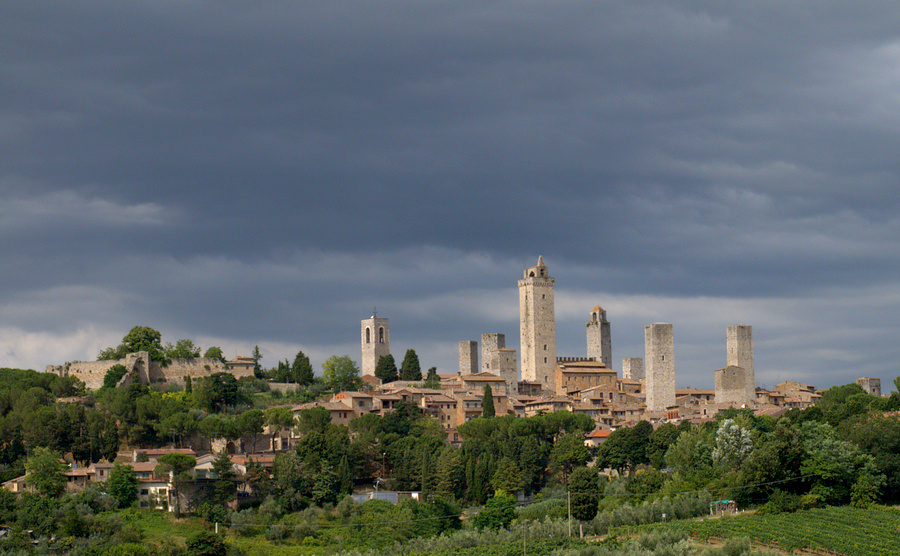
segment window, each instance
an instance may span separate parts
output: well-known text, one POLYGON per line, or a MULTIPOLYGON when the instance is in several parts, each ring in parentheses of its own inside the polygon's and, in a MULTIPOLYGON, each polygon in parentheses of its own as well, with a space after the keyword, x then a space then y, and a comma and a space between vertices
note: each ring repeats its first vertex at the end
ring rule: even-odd
POLYGON ((384 334, 384 329, 385 328, 381 327, 379 329, 379 343, 385 343, 384 334))
POLYGON ((145 488, 144 488, 140 490, 141 497, 142 496, 148 496, 149 494, 149 490, 145 488))
POLYGON ((367 344, 371 342, 370 335, 371 330, 367 327, 365 331, 365 341, 367 344))

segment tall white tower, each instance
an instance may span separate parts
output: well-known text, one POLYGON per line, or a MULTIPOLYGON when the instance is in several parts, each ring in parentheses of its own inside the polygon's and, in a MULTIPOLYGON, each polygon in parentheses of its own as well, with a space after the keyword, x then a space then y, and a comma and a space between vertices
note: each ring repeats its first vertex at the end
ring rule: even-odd
POLYGON ((606 318, 606 312, 598 305, 591 310, 590 319, 587 324, 586 330, 587 340, 587 356, 593 358, 597 361, 602 363, 608 368, 612 369, 611 360, 611 343, 610 324, 606 318))
POLYGON ((646 406, 648 411, 663 411, 668 407, 675 405, 674 347, 673 332, 673 326, 669 323, 655 323, 645 326, 645 364, 646 406))
POLYGON ((389 341, 389 327, 387 318, 378 318, 374 310, 371 318, 361 320, 361 342, 362 358, 361 369, 362 375, 370 375, 374 376, 376 367, 380 357, 390 354, 389 341))
POLYGON ((555 280, 550 275, 541 256, 536 266, 525 269, 523 279, 518 280, 520 308, 520 348, 522 361, 521 374, 523 380, 540 382, 543 389, 555 392, 555 370, 557 363, 555 324, 554 289, 555 280))

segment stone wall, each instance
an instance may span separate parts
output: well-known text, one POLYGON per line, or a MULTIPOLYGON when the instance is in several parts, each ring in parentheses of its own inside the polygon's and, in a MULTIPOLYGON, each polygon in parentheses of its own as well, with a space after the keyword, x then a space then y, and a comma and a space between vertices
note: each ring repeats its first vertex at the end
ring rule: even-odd
POLYGON ((481 334, 481 343, 482 371, 497 374, 497 370, 491 368, 491 361, 492 353, 499 349, 505 349, 505 335, 498 333, 481 334))
POLYGON ((667 323, 654 323, 645 327, 646 406, 648 411, 663 411, 668 407, 675 405, 675 378, 673 324, 667 323))
POLYGON ((476 341, 459 341, 459 373, 464 375, 467 374, 474 374, 478 372, 478 345, 476 341))
POLYGON ((518 392, 518 373, 516 351, 511 349, 496 349, 491 355, 491 365, 493 369, 493 373, 498 375, 503 378, 506 384, 506 392, 510 395, 516 395, 518 392))
POLYGON ((722 403, 728 403, 746 405, 753 403, 755 400, 755 388, 749 390, 746 369, 736 366, 730 365, 714 371, 715 379, 715 401, 717 404, 722 403))
POLYGON ((623 370, 622 375, 623 378, 633 380, 639 382, 644 376, 644 371, 643 358, 636 357, 638 358, 623 358, 622 365, 623 370))
POLYGON ((86 387, 92 390, 96 390, 103 386, 103 381, 110 368, 118 364, 125 366, 126 374, 117 386, 128 386, 136 377, 141 384, 159 383, 172 383, 183 385, 185 375, 194 380, 220 372, 229 372, 237 378, 244 376, 253 376, 252 369, 247 371, 230 371, 220 360, 207 358, 174 359, 164 366, 159 362, 151 360, 147 351, 128 354, 125 359, 104 361, 71 363, 63 366, 47 366, 46 371, 62 376, 74 376, 85 383, 86 387))

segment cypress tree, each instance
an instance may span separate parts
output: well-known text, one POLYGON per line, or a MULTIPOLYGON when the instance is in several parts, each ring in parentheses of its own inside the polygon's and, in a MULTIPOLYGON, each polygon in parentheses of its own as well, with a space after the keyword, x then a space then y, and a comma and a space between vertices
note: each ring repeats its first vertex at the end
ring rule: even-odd
POLYGON ((375 370, 375 376, 381 380, 384 384, 398 380, 398 373, 395 361, 392 355, 388 354, 380 357, 375 370))
POLYGON ((413 349, 408 349, 405 354, 400 371, 400 379, 407 381, 422 380, 422 376, 421 369, 418 357, 416 353, 413 349))
POLYGON ((486 384, 484 388, 483 405, 482 417, 491 418, 495 416, 495 411, 491 385, 486 384))

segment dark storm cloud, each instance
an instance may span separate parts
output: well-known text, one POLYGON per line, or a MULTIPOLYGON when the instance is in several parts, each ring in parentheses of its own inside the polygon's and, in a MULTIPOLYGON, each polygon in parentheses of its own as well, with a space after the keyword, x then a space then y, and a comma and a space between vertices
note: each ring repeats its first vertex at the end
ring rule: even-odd
MULTIPOLYGON (((0 255, 9 269, 0 285, 0 316, 13 337, 38 331, 88 330, 112 342, 143 317, 174 333, 249 346, 269 340, 275 350, 305 342, 322 352, 343 347, 355 354, 356 323, 374 305, 393 307, 394 337, 430 347, 445 368, 454 366, 455 341, 506 326, 507 338, 516 339, 516 277, 541 253, 574 303, 621 297, 625 347, 639 352, 643 323, 680 317, 679 300, 710 304, 739 322, 747 299, 781 306, 786 329, 815 323, 825 296, 846 302, 853 321, 878 316, 869 302, 854 310, 852 300, 895 287, 897 272, 900 49, 897 3, 770 2, 521 2, 170 2, 5 3, 0 13, 0 255)), ((717 350, 719 321, 690 316, 696 354, 717 350)), ((869 369, 891 348, 860 339, 856 367, 869 369)), ((573 310, 561 344, 574 353, 583 318, 573 310)), ((828 340, 796 337, 811 350, 828 340)), ((719 357, 690 355, 699 368, 719 357)), ((790 368, 798 363, 787 357, 775 366, 790 368)), ((53 357, 71 347, 60 341, 53 357)))

